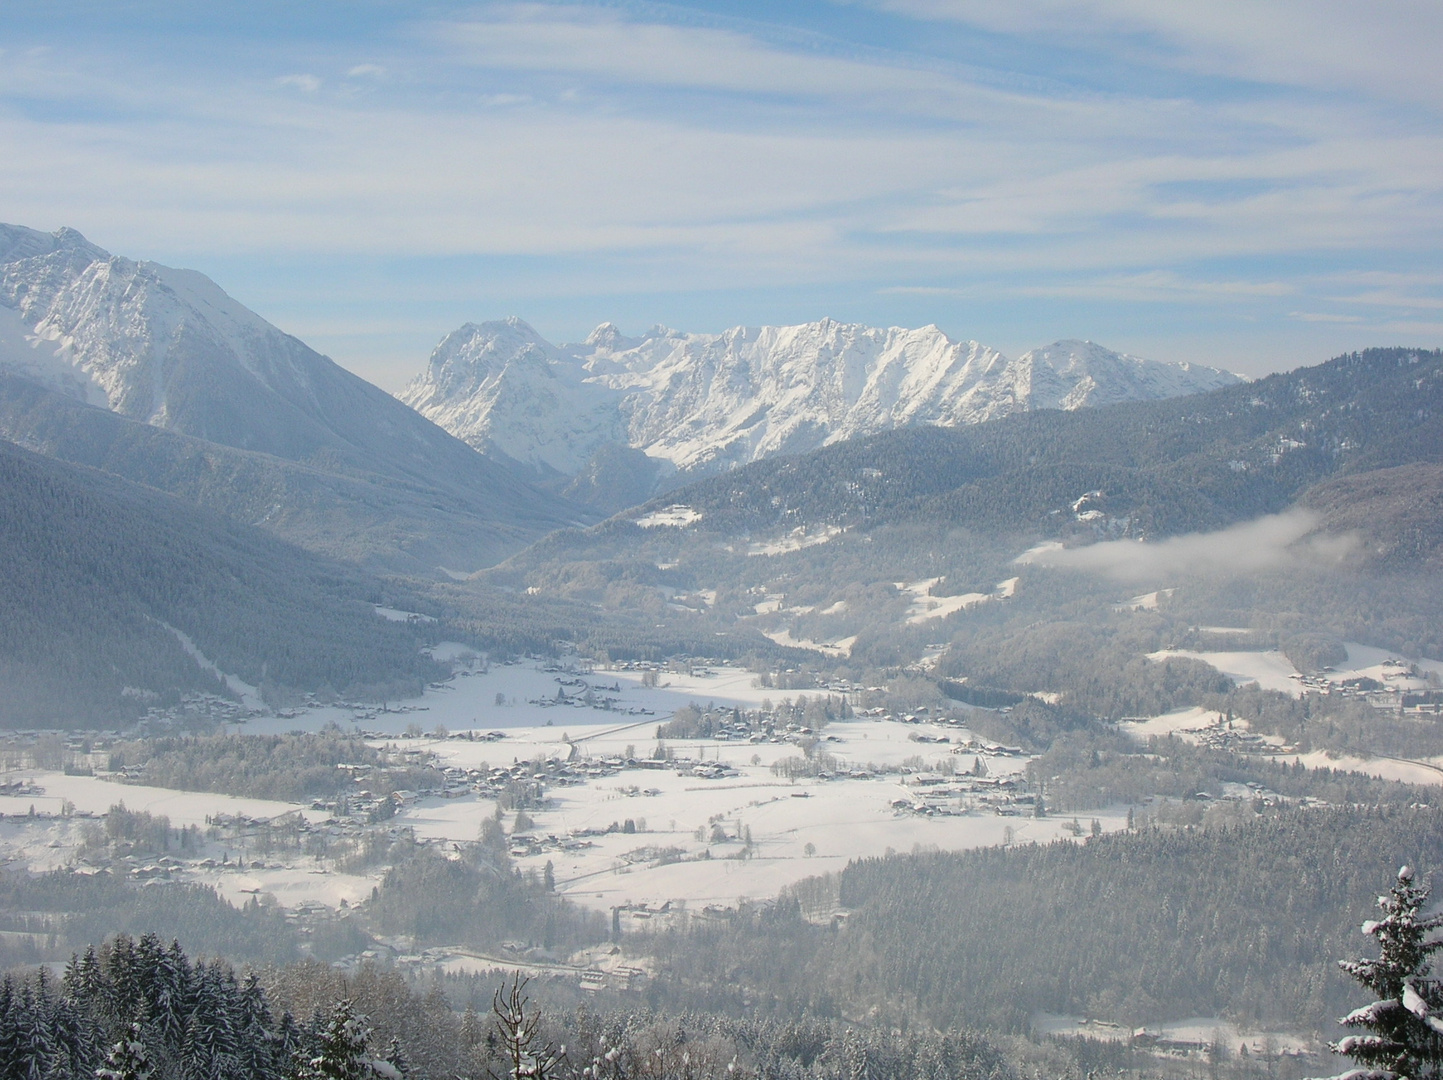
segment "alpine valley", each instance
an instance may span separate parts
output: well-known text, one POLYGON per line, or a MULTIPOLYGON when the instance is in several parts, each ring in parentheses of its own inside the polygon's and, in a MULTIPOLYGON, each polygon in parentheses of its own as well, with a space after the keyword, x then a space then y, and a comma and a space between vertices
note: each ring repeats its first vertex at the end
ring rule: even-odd
POLYGON ((940 332, 831 322, 629 337, 605 323, 579 345, 552 345, 520 319, 467 324, 445 337, 398 399, 249 312, 203 275, 109 254, 71 230, 0 229, 0 966, 23 971, 0 979, 0 1080, 550 1077, 554 1080, 1025 1080, 1042 1076, 1294 1080, 1330 1071, 1335 1018, 1391 1016, 1435 1039, 1443 1008, 1417 961, 1368 1006, 1339 960, 1371 948, 1355 931, 1387 888, 1382 919, 1362 924, 1388 950, 1432 930, 1423 882, 1443 861, 1443 351, 1366 349, 1251 381, 1217 368, 1141 359, 1070 339, 1013 358, 940 332))

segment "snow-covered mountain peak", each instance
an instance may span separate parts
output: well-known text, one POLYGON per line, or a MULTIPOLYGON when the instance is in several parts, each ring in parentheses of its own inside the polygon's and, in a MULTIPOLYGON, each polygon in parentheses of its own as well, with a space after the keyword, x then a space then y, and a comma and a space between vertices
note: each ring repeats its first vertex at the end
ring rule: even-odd
POLYGON ((580 345, 542 348, 529 340, 509 347, 496 336, 477 347, 473 328, 463 328, 443 341, 402 399, 474 446, 500 449, 513 458, 573 474, 607 442, 619 442, 684 469, 711 471, 775 454, 805 452, 827 443, 911 424, 961 425, 1035 408, 1074 408, 1114 401, 1172 396, 1222 386, 1238 378, 1222 371, 1141 360, 1084 341, 1063 341, 1012 360, 976 341, 954 342, 936 326, 878 328, 826 318, 793 326, 734 327, 717 334, 689 334, 658 325, 638 339, 626 338, 613 324, 603 323, 580 345))
POLYGON ((70 393, 79 384, 100 392, 102 403, 88 390, 80 396, 134 418, 162 422, 170 407, 170 388, 182 355, 201 347, 265 381, 274 371, 274 343, 287 337, 225 294, 203 274, 110 255, 70 228, 47 234, 15 226, 0 227, 0 305, 9 309, 37 352, 43 342, 54 344, 53 357, 64 364, 27 365, 10 354, 5 365, 70 393))
POLYGON ((78 252, 89 255, 92 259, 105 257, 106 253, 91 243, 79 232, 69 227, 63 227, 53 233, 47 233, 22 226, 0 223, 0 264, 48 255, 60 251, 78 252))
POLYGON ((561 357, 559 351, 522 320, 514 316, 502 320, 466 324, 445 337, 433 351, 424 374, 416 379, 402 396, 406 401, 430 379, 436 384, 431 391, 452 399, 458 394, 474 393, 489 381, 497 377, 510 365, 532 363, 542 370, 561 357))
POLYGON ((1221 370, 1185 363, 1161 363, 1113 351, 1089 341, 1063 340, 1025 354, 1016 361, 1030 383, 1033 408, 1071 409, 1126 401, 1159 399, 1212 389, 1239 381, 1242 377, 1221 370))
POLYGON ((634 347, 642 342, 643 338, 630 338, 624 335, 616 324, 608 321, 600 324, 585 339, 584 345, 599 352, 614 352, 634 347))
POLYGON ((512 316, 499 322, 469 323, 450 334, 433 350, 425 370, 400 394, 401 400, 478 449, 499 453, 544 472, 578 473, 599 444, 617 440, 620 433, 611 394, 601 388, 583 387, 585 372, 578 361, 544 340, 529 324, 512 316))
MULTIPOLYGON (((51 234, 0 224, 0 374, 17 375, 133 419, 217 443, 299 461, 346 454, 374 469, 434 470, 442 459, 464 470, 475 456, 390 396, 348 372, 240 304, 202 273, 111 255, 68 228, 51 234)), ((530 334, 538 348, 549 348, 517 319, 514 334, 530 334)))

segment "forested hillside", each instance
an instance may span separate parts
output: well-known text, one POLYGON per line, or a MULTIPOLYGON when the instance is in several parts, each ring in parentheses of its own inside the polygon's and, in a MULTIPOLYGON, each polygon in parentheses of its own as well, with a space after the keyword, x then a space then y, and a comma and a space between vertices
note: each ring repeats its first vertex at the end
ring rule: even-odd
POLYGON ((1152 537, 1214 528, 1285 508, 1309 486, 1332 477, 1443 458, 1443 353, 1381 348, 1343 356, 1324 364, 1190 397, 1069 412, 1036 412, 969 427, 906 429, 843 443, 798 458, 765 460, 673 492, 652 506, 681 502, 700 511, 708 531, 737 532, 783 525, 871 525, 891 521, 941 520, 985 531, 1095 534, 1101 520, 1117 535, 1152 537), (1099 514, 1078 522, 1073 504, 1092 491, 1086 508, 1099 514))
POLYGON ((837 931, 804 922, 799 906, 677 942, 660 935, 652 944, 668 960, 667 991, 701 1006, 855 1015, 874 1010, 891 1017, 1025 1029, 1036 1012, 1109 1017, 1131 1025, 1200 1015, 1324 1030, 1356 1000, 1357 990, 1336 963, 1358 950, 1356 927, 1401 861, 1424 868, 1443 867, 1443 813, 1431 807, 1400 807, 1271 810, 1247 824, 1149 828, 1089 840, 950 853, 936 852, 854 862, 838 877, 802 884, 792 896, 825 915, 833 904, 850 913, 837 931))
POLYGON ((472 456, 504 486, 503 494, 446 474, 441 461, 429 478, 373 460, 349 458, 323 449, 305 461, 291 461, 265 453, 220 444, 151 425, 84 404, 32 382, 0 371, 0 435, 44 456, 98 469, 169 493, 228 517, 257 525, 283 539, 334 558, 385 569, 434 574, 438 565, 464 571, 491 563, 531 539, 568 523, 550 501, 532 499, 523 485, 458 442, 458 452, 472 456))
POLYGON ((0 557, 6 568, 0 596, 0 722, 49 725, 111 724, 152 704, 173 702, 182 691, 231 692, 185 648, 181 634, 219 669, 265 691, 304 690, 359 693, 416 692, 440 670, 421 654, 416 628, 376 617, 377 585, 357 571, 304 552, 256 529, 204 512, 168 495, 34 455, 0 442, 0 557))
POLYGON ((367 966, 349 977, 317 962, 274 967, 242 975, 220 961, 192 960, 180 947, 150 935, 135 940, 123 935, 72 958, 60 980, 42 970, 0 980, 0 1048, 7 1076, 89 1080, 97 1075, 162 1080, 328 1080, 369 1077, 447 1080, 503 1076, 645 1078, 658 1080, 849 1080, 865 1075, 873 1080, 1008 1080, 1017 1073, 996 1046, 968 1031, 912 1032, 860 1029, 824 1020, 781 1023, 706 1016, 581 1009, 572 1014, 547 1014, 521 980, 495 998, 461 1010, 437 987, 417 992, 398 974, 367 966))

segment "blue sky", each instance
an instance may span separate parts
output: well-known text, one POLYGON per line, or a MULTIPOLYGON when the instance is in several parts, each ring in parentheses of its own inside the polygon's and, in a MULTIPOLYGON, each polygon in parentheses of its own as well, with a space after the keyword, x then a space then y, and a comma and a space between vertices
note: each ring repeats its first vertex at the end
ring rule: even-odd
POLYGON ((462 322, 520 314, 553 340, 575 340, 606 319, 633 333, 658 322, 692 331, 823 318, 912 326, 930 323, 1013 353, 1069 336, 1160 359, 1195 360, 1258 375, 1373 344, 1443 344, 1443 5, 1431 2, 1307 0, 876 0, 872 2, 474 4, 357 2, 172 4, 113 1, 8 6, 0 31, 0 219, 49 230, 69 224, 113 252, 201 269, 262 315, 390 390, 405 383, 441 336, 462 322))

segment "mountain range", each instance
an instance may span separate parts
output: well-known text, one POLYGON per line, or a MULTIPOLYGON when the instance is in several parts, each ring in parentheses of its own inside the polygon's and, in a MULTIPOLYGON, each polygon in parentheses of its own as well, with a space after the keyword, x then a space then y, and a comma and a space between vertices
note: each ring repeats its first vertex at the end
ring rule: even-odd
POLYGON ((631 339, 607 322, 579 345, 553 346, 519 318, 462 326, 444 338, 400 398, 471 446, 517 461, 545 475, 578 476, 602 449, 619 446, 643 452, 659 470, 701 475, 775 456, 797 454, 880 431, 919 426, 964 427, 1021 412, 1169 398, 1238 384, 1242 377, 1218 369, 1145 360, 1081 341, 1061 341, 1012 360, 976 341, 954 342, 936 327, 882 329, 827 320, 786 327, 736 327, 719 334, 688 334, 660 327, 631 339))
POLYGON ((380 567, 434 573, 438 566, 465 572, 487 565, 557 527, 589 519, 586 511, 536 489, 510 467, 478 453, 380 390, 250 312, 202 274, 111 255, 68 228, 52 234, 0 224, 0 435, 45 455, 91 466, 177 494, 320 551, 380 567))
MULTIPOLYGON (((1071 340, 1010 359, 975 342, 954 343, 934 327, 886 330, 829 321, 698 335, 657 328, 636 339, 603 324, 581 345, 552 346, 520 319, 464 326, 446 338, 399 401, 247 310, 202 274, 110 255, 75 232, 0 226, 0 499, 0 557, 15 571, 1 599, 0 672, 20 693, 13 716, 97 715, 194 690, 229 692, 221 672, 274 695, 414 687, 434 673, 412 629, 381 626, 376 606, 428 604, 459 639, 527 649, 585 636, 594 647, 645 656, 794 647, 725 612, 754 612, 778 586, 760 555, 824 544, 855 565, 816 572, 828 585, 874 573, 875 556, 863 550, 876 527, 912 529, 927 559, 950 529, 1013 542, 1177 535, 1303 505, 1328 529, 1357 534, 1368 557, 1387 567, 1437 566, 1443 546, 1435 508, 1443 503, 1443 355, 1413 350, 1375 350, 1251 382, 1221 370, 1143 360, 1071 340), (381 580, 398 571, 430 582, 381 580), (446 584, 490 566, 487 577, 446 584)), ((988 597, 999 577, 977 570, 988 597)))
POLYGON ((1443 497, 1443 351, 1376 349, 1194 396, 1078 410, 1026 412, 956 429, 927 426, 888 431, 819 448, 806 455, 762 460, 679 487, 588 530, 557 532, 489 573, 494 580, 548 588, 561 565, 578 581, 584 565, 632 565, 643 550, 666 563, 743 539, 754 550, 766 550, 766 538, 797 537, 781 546, 791 549, 843 532, 863 536, 883 527, 917 528, 935 544, 938 529, 964 529, 976 537, 1008 537, 1015 546, 1050 540, 1078 544, 1109 538, 1156 539, 1220 528, 1297 507, 1316 515, 1318 532, 1354 536, 1361 542, 1358 556, 1379 569, 1435 568, 1443 557, 1443 534, 1436 511, 1443 497))

